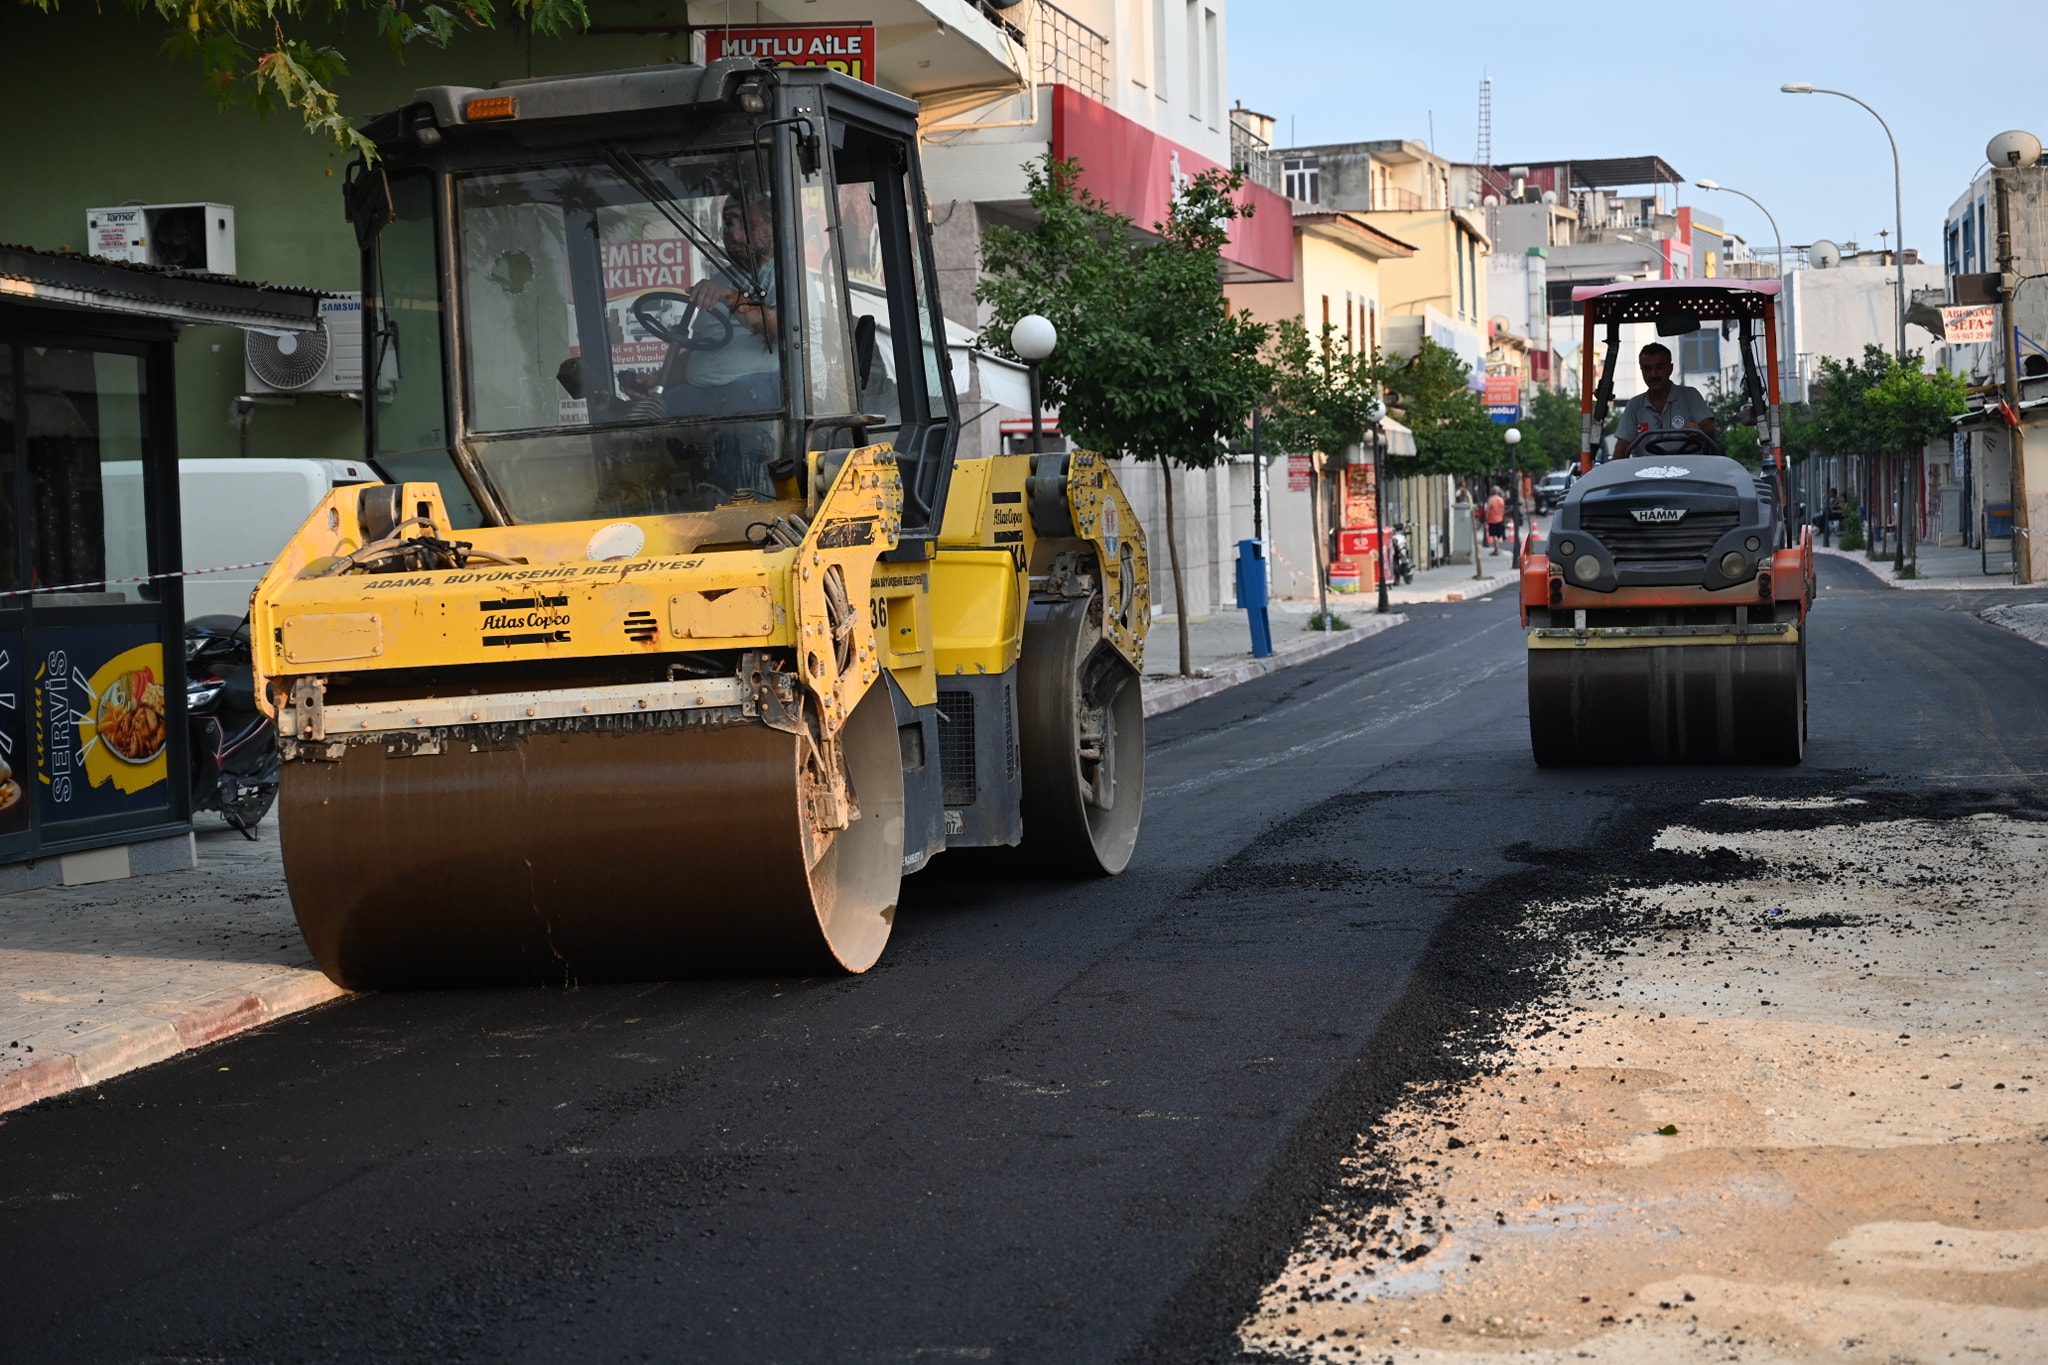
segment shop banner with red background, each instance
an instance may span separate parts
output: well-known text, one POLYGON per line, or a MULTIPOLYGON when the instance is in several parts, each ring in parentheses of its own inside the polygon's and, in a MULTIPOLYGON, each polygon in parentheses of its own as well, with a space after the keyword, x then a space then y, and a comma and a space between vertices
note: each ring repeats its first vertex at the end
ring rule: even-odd
MULTIPOLYGON (((1186 182, 1202 171, 1225 168, 1064 85, 1053 87, 1052 153, 1056 158, 1077 160, 1083 168, 1078 183, 1146 231, 1166 220, 1172 200, 1186 182)), ((1233 221, 1223 258, 1277 280, 1292 279, 1293 231, 1290 201, 1262 186, 1247 184, 1239 199, 1254 210, 1251 217, 1233 221)))
POLYGON ((727 56, 764 59, 785 67, 824 66, 867 82, 874 83, 875 35, 872 23, 813 26, 754 25, 725 25, 704 28, 706 62, 727 56))

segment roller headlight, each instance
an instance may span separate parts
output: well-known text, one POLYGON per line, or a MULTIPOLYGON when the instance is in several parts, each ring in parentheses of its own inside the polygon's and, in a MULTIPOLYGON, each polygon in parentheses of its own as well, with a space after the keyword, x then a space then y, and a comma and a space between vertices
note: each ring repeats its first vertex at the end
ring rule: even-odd
POLYGON ((1595 556, 1588 554, 1580 556, 1573 561, 1572 568, 1574 576, 1584 582, 1591 582, 1600 575, 1600 562, 1595 556))
POLYGON ((1576 551, 1575 543, 1569 540, 1561 541, 1558 547, 1559 553, 1561 557, 1570 558, 1576 551))
POLYGON ((1752 552, 1759 550, 1760 546, 1760 540, 1753 536, 1746 539, 1745 544, 1745 548, 1752 552))
POLYGON ((1720 569, 1725 577, 1734 578, 1741 576, 1748 567, 1748 562, 1741 552, 1730 551, 1721 558, 1720 569))

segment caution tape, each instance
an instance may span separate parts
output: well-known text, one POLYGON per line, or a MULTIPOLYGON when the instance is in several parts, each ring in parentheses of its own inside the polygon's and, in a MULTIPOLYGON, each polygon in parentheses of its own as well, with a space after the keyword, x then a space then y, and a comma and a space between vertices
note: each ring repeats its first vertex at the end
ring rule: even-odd
POLYGON ((132 577, 102 579, 65 585, 43 586, 12 590, 0 590, 0 598, 6 598, 73 591, 96 591, 117 584, 134 584, 257 568, 267 568, 275 561, 256 561, 201 569, 185 569, 132 577))

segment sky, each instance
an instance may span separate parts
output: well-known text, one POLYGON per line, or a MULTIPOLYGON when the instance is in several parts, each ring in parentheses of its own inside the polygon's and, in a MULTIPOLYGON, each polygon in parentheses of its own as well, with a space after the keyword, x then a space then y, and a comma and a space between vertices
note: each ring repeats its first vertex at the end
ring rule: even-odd
MULTIPOLYGON (((1999 132, 2020 127, 2048 140, 2048 98, 2029 71, 2044 15, 2041 0, 1952 0, 1946 5, 1869 0, 1860 5, 1682 4, 1468 0, 1453 5, 1367 0, 1236 0, 1226 11, 1230 98, 1276 118, 1279 145, 1399 138, 1430 141, 1437 152, 1459 162, 1474 159, 1481 76, 1492 76, 1492 161, 1501 164, 1658 154, 1688 180, 1707 178, 1754 196, 1775 216, 1787 247, 1823 239, 1875 248, 1895 222, 1891 150, 1876 118, 1845 98, 1779 93, 1781 83, 1804 82, 1853 94, 1879 111, 1899 141, 1906 245, 1939 264, 1944 215, 1983 165, 1985 144, 1999 132)), ((1770 225, 1748 200, 1686 184, 1677 200, 1717 215, 1763 257, 1774 248, 1770 225)))

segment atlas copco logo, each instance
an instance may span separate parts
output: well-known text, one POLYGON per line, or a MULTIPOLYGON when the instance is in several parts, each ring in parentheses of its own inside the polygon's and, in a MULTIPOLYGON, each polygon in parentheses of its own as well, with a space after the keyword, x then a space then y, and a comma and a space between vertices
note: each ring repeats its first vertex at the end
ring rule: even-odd
POLYGON ((1660 524, 1675 523, 1683 519, 1686 514, 1686 509, 1676 508, 1652 507, 1654 508, 1632 509, 1631 514, 1639 523, 1660 524))

